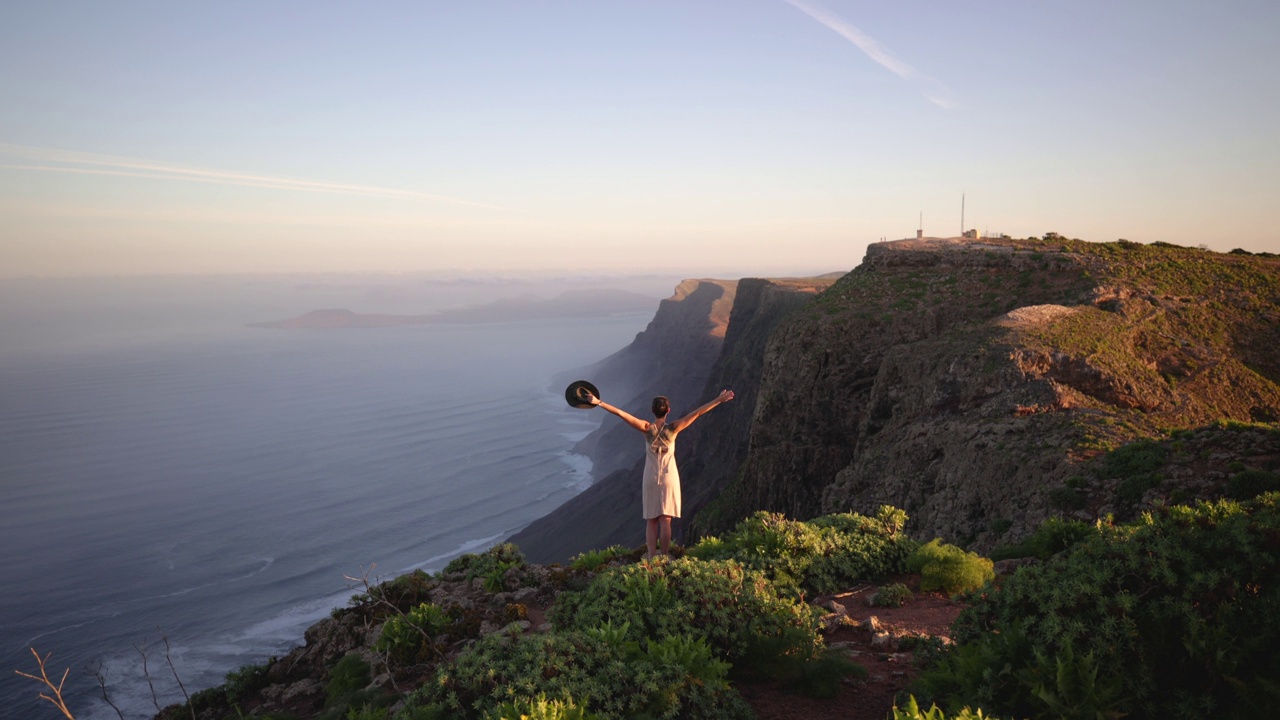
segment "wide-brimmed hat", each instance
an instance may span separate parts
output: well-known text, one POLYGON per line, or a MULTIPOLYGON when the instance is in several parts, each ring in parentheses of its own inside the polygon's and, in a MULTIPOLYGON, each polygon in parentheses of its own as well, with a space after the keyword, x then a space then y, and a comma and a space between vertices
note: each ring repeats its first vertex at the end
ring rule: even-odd
POLYGON ((578 380, 570 384, 565 391, 565 398, 568 404, 572 407, 582 409, 590 409, 595 407, 591 400, 591 396, 600 397, 598 389, 591 383, 585 380, 578 380))

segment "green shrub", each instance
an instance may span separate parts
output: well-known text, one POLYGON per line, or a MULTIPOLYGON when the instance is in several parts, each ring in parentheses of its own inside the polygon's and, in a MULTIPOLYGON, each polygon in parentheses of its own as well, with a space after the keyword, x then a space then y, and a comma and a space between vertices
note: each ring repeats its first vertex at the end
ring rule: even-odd
POLYGON ((1164 444, 1151 440, 1143 439, 1118 447, 1103 457, 1099 469, 1103 477, 1119 479, 1116 494, 1117 501, 1123 508, 1132 508, 1139 502, 1145 492, 1160 485, 1164 478, 1161 473, 1168 455, 1168 449, 1164 444))
POLYGON ((576 556, 571 560, 570 567, 575 570, 592 572, 621 556, 628 554, 630 550, 619 545, 615 545, 603 549, 586 551, 576 556))
POLYGON ((548 614, 557 630, 587 630, 605 626, 620 627, 626 624, 628 640, 639 642, 682 634, 706 640, 712 648, 732 661, 743 654, 749 637, 781 637, 786 629, 800 629, 804 638, 789 651, 807 658, 817 654, 821 645, 815 617, 809 606, 783 594, 759 572, 746 569, 735 561, 704 561, 688 558, 679 560, 606 568, 581 592, 562 592, 548 614))
POLYGON ((814 593, 830 593, 846 589, 859 580, 875 579, 903 573, 906 568, 906 561, 919 544, 905 536, 888 537, 870 534, 850 534, 844 536, 837 550, 831 554, 816 558, 810 565, 804 579, 804 587, 814 593))
POLYGON ((410 707, 443 708, 451 718, 481 718, 502 712, 504 707, 538 703, 583 704, 583 710, 606 717, 700 717, 728 720, 751 717, 749 706, 723 679, 724 667, 716 662, 705 642, 686 638, 631 645, 624 641, 615 644, 586 633, 572 632, 514 636, 489 635, 436 673, 435 679, 415 692, 410 707))
MULTIPOLYGON (((605 569, 582 593, 563 593, 550 611, 551 620, 561 629, 578 630, 613 647, 636 648, 649 647, 647 661, 660 667, 666 661, 651 654, 681 636, 706 645, 720 659, 732 661, 735 673, 787 681, 788 687, 820 695, 833 693, 839 678, 862 669, 842 657, 824 651, 812 608, 781 591, 758 571, 747 570, 734 561, 686 559, 605 569)), ((686 672, 705 684, 712 681, 685 663, 686 672)))
POLYGON ((949 544, 944 543, 939 539, 934 539, 916 550, 906 561, 907 570, 921 574, 920 589, 924 591, 940 590, 950 595, 976 590, 994 578, 993 564, 991 560, 949 544))
POLYGON ((888 505, 881 505, 877 512, 876 519, 881 523, 888 535, 895 535, 903 529, 908 519, 907 513, 901 509, 888 505))
POLYGON ((1262 494, 1280 490, 1280 473, 1271 472, 1257 469, 1251 469, 1236 473, 1228 480, 1226 491, 1227 497, 1238 500, 1247 500, 1262 494))
MULTIPOLYGON (((370 594, 377 599, 382 600, 402 611, 406 611, 410 608, 429 599, 429 594, 433 581, 430 575, 421 570, 415 570, 378 585, 370 589, 370 594)), ((363 596, 357 595, 355 599, 364 600, 363 596)))
POLYGON ((895 705, 889 720, 995 720, 992 716, 984 715, 982 709, 974 710, 966 707, 955 713, 944 713, 936 704, 931 706, 928 711, 920 709, 914 696, 910 696, 901 708, 895 705))
POLYGON ((1280 652, 1280 583, 1280 492, 1243 502, 1223 501, 1160 508, 1127 525, 1101 526, 1075 546, 1041 564, 1022 569, 974 597, 952 627, 957 646, 921 676, 917 693, 956 706, 968 704, 1019 717, 1111 717, 1126 713, 1133 719, 1265 716, 1280 703, 1280 652))
POLYGON ((341 658, 330 671, 330 679, 326 687, 326 706, 337 705, 343 699, 368 686, 371 678, 369 663, 356 653, 350 653, 341 658))
POLYGON ((1066 520, 1059 518, 1049 518, 1029 537, 1019 543, 1000 547, 991 553, 991 560, 1000 560, 1013 558, 1034 557, 1044 560, 1058 553, 1069 549, 1097 532, 1096 525, 1074 520, 1066 520))
POLYGON ((1051 489, 1049 492, 1048 501, 1049 506, 1059 510, 1070 511, 1083 509, 1086 505, 1086 498, 1079 490, 1065 486, 1051 489))
POLYGON ((345 716, 345 720, 388 720, 388 708, 383 708, 375 707, 368 705, 364 705, 358 708, 350 708, 345 716))
POLYGON ((385 623, 375 649, 383 651, 390 651, 392 656, 399 661, 409 663, 425 661, 439 654, 434 639, 452 624, 452 620, 443 609, 433 603, 422 603, 405 614, 392 616, 385 623))
POLYGON ((1156 441, 1143 439, 1122 446, 1105 455, 1101 464, 1101 471, 1107 478, 1123 478, 1161 470, 1167 457, 1167 447, 1156 441))
POLYGON ((1116 496, 1118 503, 1127 508, 1132 508, 1138 504, 1146 492, 1159 486, 1164 480, 1163 475, 1156 473, 1144 473, 1135 476, 1124 478, 1117 486, 1116 496))
POLYGON ((543 694, 533 698, 527 698, 505 703, 488 714, 485 720, 598 720, 598 716, 588 712, 569 698, 562 700, 548 700, 543 694))
POLYGON ((274 661, 274 657, 271 662, 265 665, 248 664, 226 674, 223 687, 226 697, 226 701, 230 704, 242 703, 259 692, 269 684, 268 672, 274 661))
POLYGON ((899 583, 893 583, 880 588, 872 597, 873 605, 879 607, 900 607, 914 595, 906 585, 899 583))
POLYGON ((773 580, 788 584, 799 582, 815 557, 835 552, 838 532, 820 529, 804 522, 789 519, 779 513, 760 511, 739 523, 732 533, 712 543, 700 543, 689 550, 687 554, 698 559, 709 560, 733 559, 749 568, 762 571, 773 580))
POLYGON ((776 583, 795 586, 814 593, 827 593, 844 589, 858 580, 902 573, 905 559, 917 547, 915 542, 899 533, 906 520, 906 513, 890 506, 882 506, 875 519, 851 513, 827 515, 805 522, 790 520, 777 513, 759 512, 742 522, 729 534, 721 538, 706 538, 687 552, 691 556, 706 560, 734 560, 750 568, 759 570, 776 583))
POLYGON ((465 554, 454 559, 443 570, 443 574, 465 573, 469 579, 477 577, 492 578, 496 573, 499 577, 509 569, 526 565, 525 559, 518 546, 511 543, 504 543, 495 546, 481 554, 465 554))
POLYGON ((828 698, 835 696, 843 680, 848 677, 861 678, 866 676, 866 669, 850 660, 842 651, 828 648, 808 657, 794 653, 795 647, 804 645, 806 637, 802 630, 791 628, 779 636, 746 637, 745 649, 733 668, 734 675, 740 679, 776 681, 789 690, 813 697, 828 698))

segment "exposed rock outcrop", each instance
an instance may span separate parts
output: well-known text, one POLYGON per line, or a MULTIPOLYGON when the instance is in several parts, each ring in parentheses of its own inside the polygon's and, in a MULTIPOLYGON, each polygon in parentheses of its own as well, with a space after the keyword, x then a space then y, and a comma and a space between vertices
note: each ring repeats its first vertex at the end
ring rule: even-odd
POLYGON ((1048 496, 1104 449, 1138 438, 1161 436, 1166 429, 1196 427, 1219 419, 1264 420, 1280 414, 1280 362, 1265 350, 1279 341, 1280 278, 1273 261, 1220 255, 1195 249, 1112 243, 997 241, 979 243, 925 239, 871 245, 864 263, 806 308, 782 322, 767 344, 746 457, 734 482, 694 521, 700 532, 720 532, 754 510, 767 509, 802 518, 843 510, 872 513, 879 504, 894 504, 912 515, 912 532, 989 544, 997 539, 993 526, 1014 537, 1027 534, 1053 511, 1048 496))

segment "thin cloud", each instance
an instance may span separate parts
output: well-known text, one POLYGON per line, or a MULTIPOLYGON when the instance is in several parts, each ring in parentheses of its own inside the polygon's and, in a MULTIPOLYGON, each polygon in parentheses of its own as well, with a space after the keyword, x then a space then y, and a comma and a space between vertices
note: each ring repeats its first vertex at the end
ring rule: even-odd
POLYGON ((175 180, 307 192, 316 192, 422 200, 496 210, 507 209, 495 205, 435 194, 381 187, 305 180, 229 172, 212 169, 180 166, 142 159, 49 148, 44 148, 0 143, 0 155, 9 155, 40 163, 56 163, 52 165, 32 164, 12 164, 0 166, 20 170, 131 177, 150 179, 175 180))
POLYGON ((895 57, 877 41, 850 23, 820 7, 814 6, 799 0, 782 0, 848 40, 872 60, 904 80, 932 85, 932 90, 924 92, 926 99, 938 106, 948 109, 955 108, 955 103, 950 97, 950 93, 940 81, 919 71, 909 64, 895 57))

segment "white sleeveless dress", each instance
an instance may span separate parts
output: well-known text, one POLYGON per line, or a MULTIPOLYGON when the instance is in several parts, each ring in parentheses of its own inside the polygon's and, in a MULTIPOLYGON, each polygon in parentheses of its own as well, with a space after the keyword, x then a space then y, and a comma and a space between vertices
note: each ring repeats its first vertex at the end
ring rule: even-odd
POLYGON ((643 517, 647 520, 663 516, 680 517, 681 509, 681 499, 680 478, 675 459, 675 441, 677 433, 665 424, 660 428, 650 423, 650 429, 645 433, 646 441, 646 457, 643 475, 642 496, 643 517))

